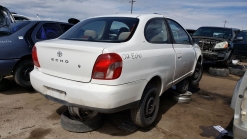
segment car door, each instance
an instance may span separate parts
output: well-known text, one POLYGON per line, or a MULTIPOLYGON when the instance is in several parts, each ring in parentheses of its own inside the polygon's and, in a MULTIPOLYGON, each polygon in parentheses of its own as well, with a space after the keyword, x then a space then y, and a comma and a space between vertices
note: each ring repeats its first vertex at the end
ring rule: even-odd
POLYGON ((145 62, 147 67, 146 68, 147 70, 148 68, 152 75, 156 72, 160 73, 162 80, 164 88, 166 89, 172 85, 175 67, 175 53, 171 42, 171 38, 169 32, 168 27, 166 23, 164 18, 152 18, 146 23, 144 31, 144 35, 146 40, 142 43, 142 47, 145 48, 145 46, 148 50, 149 51, 145 50, 146 54, 144 55, 149 58, 145 60, 145 62))
POLYGON ((62 36, 63 31, 58 25, 56 22, 40 22, 36 27, 33 32, 32 34, 32 38, 34 42, 35 43, 39 41, 47 40, 52 39, 54 39, 60 36, 61 34, 62 36))
POLYGON ((234 43, 234 48, 233 55, 246 56, 247 56, 247 31, 241 31, 237 36, 236 38, 241 37, 244 39, 242 41, 238 41, 234 43))
POLYGON ((175 21, 170 19, 167 19, 173 39, 173 45, 176 55, 176 65, 174 79, 175 82, 178 81, 188 74, 193 71, 193 67, 195 60, 195 52, 192 46, 192 44, 190 38, 182 26, 175 21))

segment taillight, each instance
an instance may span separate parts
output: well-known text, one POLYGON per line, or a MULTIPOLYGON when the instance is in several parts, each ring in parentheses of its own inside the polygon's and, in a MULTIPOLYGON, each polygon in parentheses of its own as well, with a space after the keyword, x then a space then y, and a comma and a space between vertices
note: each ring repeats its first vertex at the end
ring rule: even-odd
POLYGON ((107 54, 101 54, 97 59, 94 65, 93 71, 92 74, 92 78, 95 79, 110 80, 119 78, 121 74, 122 70, 122 59, 118 54, 114 53, 109 53, 107 54))
POLYGON ((35 45, 32 49, 32 56, 33 62, 35 66, 40 67, 40 65, 38 59, 36 46, 35 45))

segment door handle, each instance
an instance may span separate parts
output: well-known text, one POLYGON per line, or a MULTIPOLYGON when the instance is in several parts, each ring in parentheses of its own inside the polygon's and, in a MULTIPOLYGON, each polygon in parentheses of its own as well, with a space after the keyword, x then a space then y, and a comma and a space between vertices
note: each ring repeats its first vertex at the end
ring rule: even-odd
POLYGON ((177 56, 178 59, 181 59, 182 58, 182 54, 180 53, 178 53, 177 56))

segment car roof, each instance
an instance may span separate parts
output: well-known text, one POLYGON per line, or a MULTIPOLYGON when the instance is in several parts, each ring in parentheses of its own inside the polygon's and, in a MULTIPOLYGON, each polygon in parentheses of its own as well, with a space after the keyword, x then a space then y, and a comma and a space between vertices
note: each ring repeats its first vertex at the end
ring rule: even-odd
POLYGON ((18 14, 16 14, 12 13, 13 16, 16 17, 22 17, 26 18, 30 20, 30 18, 26 16, 18 14))
POLYGON ((156 17, 163 17, 165 16, 161 14, 157 14, 156 13, 152 14, 121 14, 107 15, 98 16, 90 17, 91 18, 106 17, 129 17, 132 18, 130 17, 134 18, 138 18, 136 17, 140 18, 147 17, 153 17, 151 16, 156 17))
POLYGON ((203 26, 198 28, 206 27, 211 28, 216 28, 229 29, 235 30, 239 30, 241 29, 233 28, 223 27, 211 26, 203 26))

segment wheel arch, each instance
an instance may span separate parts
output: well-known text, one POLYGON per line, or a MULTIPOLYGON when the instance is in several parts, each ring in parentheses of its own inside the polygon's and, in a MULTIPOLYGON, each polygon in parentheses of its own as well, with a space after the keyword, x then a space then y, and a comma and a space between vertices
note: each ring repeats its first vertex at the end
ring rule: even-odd
POLYGON ((203 60, 201 55, 200 55, 197 61, 198 63, 199 61, 202 65, 202 60, 203 60))
POLYGON ((21 62, 25 60, 32 60, 32 55, 30 54, 31 55, 26 55, 21 57, 20 59, 15 65, 13 69, 13 74, 14 72, 21 62))
POLYGON ((155 86, 158 90, 159 94, 161 94, 162 86, 162 81, 160 76, 158 75, 156 75, 152 77, 147 83, 143 91, 141 99, 143 98, 144 94, 144 90, 150 85, 151 85, 155 86))

